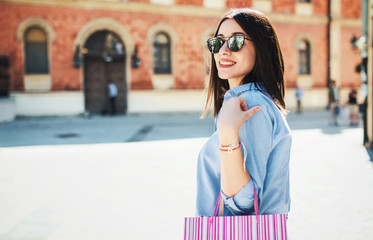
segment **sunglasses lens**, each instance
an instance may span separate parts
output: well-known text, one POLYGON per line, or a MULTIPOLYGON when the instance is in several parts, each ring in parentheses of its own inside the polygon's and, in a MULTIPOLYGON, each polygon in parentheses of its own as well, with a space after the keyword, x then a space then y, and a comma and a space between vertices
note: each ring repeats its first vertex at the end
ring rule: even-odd
POLYGON ((219 38, 215 37, 213 38, 209 38, 207 41, 207 46, 210 52, 213 53, 218 53, 220 49, 223 45, 223 40, 219 38))
POLYGON ((235 35, 237 36, 233 36, 228 39, 228 47, 231 51, 236 52, 241 50, 243 46, 245 38, 244 36, 239 36, 235 35))

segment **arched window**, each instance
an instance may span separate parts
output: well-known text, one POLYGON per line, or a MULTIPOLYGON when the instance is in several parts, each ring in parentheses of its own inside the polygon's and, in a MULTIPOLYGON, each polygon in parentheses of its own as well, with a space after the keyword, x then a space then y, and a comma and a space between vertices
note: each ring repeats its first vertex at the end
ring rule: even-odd
POLYGON ((171 73, 171 54, 170 39, 168 35, 164 33, 159 33, 155 36, 154 41, 154 73, 163 74, 167 74, 171 73))
POLYGON ((25 34, 25 68, 26 74, 45 74, 49 73, 48 60, 47 37, 45 33, 42 29, 36 27, 32 27, 27 30, 25 34))
POLYGON ((310 45, 308 41, 304 40, 303 40, 299 42, 298 46, 299 60, 298 64, 299 66, 298 73, 301 74, 309 74, 311 73, 310 64, 311 60, 310 57, 310 45))

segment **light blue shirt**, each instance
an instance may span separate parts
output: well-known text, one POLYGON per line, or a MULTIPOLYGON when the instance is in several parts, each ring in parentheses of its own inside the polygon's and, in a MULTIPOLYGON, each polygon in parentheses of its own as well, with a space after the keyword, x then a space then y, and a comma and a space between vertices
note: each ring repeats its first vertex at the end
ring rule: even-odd
POLYGON ((231 89, 226 92, 224 97, 224 101, 228 100, 233 97, 243 97, 246 101, 249 109, 255 106, 261 106, 261 110, 248 119, 241 127, 239 131, 239 136, 242 143, 243 144, 241 148, 245 159, 246 168, 250 175, 251 179, 234 197, 228 197, 222 193, 220 187, 220 159, 219 140, 216 128, 216 121, 219 116, 215 119, 215 131, 202 148, 199 155, 197 167, 197 189, 196 216, 212 216, 218 195, 221 192, 224 203, 224 216, 239 215, 246 215, 253 214, 254 210, 254 185, 257 192, 259 201, 259 214, 275 214, 288 213, 290 208, 289 179, 289 164, 291 145, 292 140, 291 133, 286 120, 283 114, 278 108, 269 95, 263 93, 256 87, 254 83, 249 83, 231 89))
POLYGON ((117 87, 114 83, 110 83, 109 86, 109 97, 117 97, 118 93, 118 91, 117 87))

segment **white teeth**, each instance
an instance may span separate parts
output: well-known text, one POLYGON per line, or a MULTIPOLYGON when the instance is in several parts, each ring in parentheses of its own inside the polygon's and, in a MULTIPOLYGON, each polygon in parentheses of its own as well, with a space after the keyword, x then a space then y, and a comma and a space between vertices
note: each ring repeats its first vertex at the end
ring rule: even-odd
POLYGON ((235 62, 230 62, 220 61, 219 63, 222 65, 226 65, 230 66, 235 64, 235 62))

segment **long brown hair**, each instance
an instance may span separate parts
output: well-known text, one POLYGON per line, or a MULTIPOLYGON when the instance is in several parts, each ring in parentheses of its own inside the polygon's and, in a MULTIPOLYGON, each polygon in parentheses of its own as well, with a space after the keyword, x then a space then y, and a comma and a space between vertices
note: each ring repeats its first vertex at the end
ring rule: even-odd
MULTIPOLYGON (((257 88, 262 91, 266 91, 272 98, 276 105, 281 109, 285 109, 285 105, 284 96, 285 92, 284 81, 284 65, 282 53, 279 44, 277 36, 273 27, 269 20, 260 12, 246 8, 242 8, 240 9, 233 9, 224 16, 220 22, 215 33, 216 36, 222 23, 228 19, 232 19, 236 21, 252 40, 255 49, 256 57, 253 69, 242 80, 240 85, 251 82, 256 84, 257 88), (258 83, 263 84, 264 89, 258 86, 258 83)), ((213 101, 214 107, 214 117, 218 114, 223 102, 225 93, 229 88, 228 80, 219 78, 217 69, 213 54, 211 54, 211 60, 209 82, 207 88, 207 99, 204 111, 201 117, 205 117, 208 113, 213 101)))

